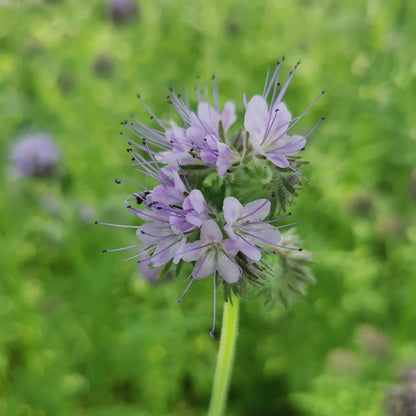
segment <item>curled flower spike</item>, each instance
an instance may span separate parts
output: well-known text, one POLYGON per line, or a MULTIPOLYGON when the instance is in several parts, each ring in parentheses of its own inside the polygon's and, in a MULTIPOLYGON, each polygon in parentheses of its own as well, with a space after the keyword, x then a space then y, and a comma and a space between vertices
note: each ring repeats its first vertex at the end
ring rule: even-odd
MULTIPOLYGON (((282 86, 277 82, 281 60, 272 73, 268 73, 263 93, 252 97, 248 102, 244 96, 245 113, 243 126, 231 136, 230 131, 237 121, 235 104, 229 100, 220 108, 217 84, 213 78, 211 88, 198 86, 196 108, 191 107, 187 100, 171 91, 167 99, 181 119, 179 123, 159 119, 139 96, 140 100, 157 126, 150 127, 136 119, 122 123, 134 140, 126 136, 130 146, 128 150, 134 170, 148 179, 144 182, 128 179, 117 179, 116 183, 125 182, 134 189, 125 201, 126 208, 139 220, 137 226, 119 226, 135 229, 139 244, 105 251, 136 250, 129 259, 137 259, 144 274, 151 273, 152 278, 159 272, 163 275, 188 268, 187 286, 178 300, 179 303, 194 281, 212 277, 214 290, 214 316, 211 336, 215 327, 215 315, 217 282, 221 279, 226 302, 236 295, 244 296, 247 285, 262 282, 264 287, 273 278, 279 294, 282 287, 296 287, 297 291, 303 293, 301 286, 306 279, 307 271, 304 265, 298 267, 298 262, 307 262, 308 256, 286 255, 287 251, 298 252, 297 248, 281 245, 285 235, 280 233, 280 229, 289 225, 276 226, 272 224, 285 217, 276 218, 296 197, 302 181, 295 175, 305 162, 297 153, 303 149, 307 138, 317 127, 322 119, 305 135, 288 135, 293 128, 322 94, 313 101, 300 116, 293 118, 282 100, 297 69, 297 65, 282 86), (290 277, 284 276, 282 270, 287 270, 290 277), (274 267, 279 260, 283 267, 274 267)), ((294 236, 290 241, 298 242, 294 236)), ((112 226, 116 224, 100 223, 112 226)))

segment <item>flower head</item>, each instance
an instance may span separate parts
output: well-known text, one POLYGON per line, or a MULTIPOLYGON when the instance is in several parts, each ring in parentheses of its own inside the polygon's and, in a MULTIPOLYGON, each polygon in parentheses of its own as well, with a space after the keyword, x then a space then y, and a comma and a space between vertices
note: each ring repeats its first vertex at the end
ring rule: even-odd
POLYGON ((180 123, 160 120, 139 96, 157 126, 150 127, 136 119, 123 123, 130 134, 139 140, 134 141, 127 137, 132 164, 137 172, 147 177, 146 184, 130 180, 116 180, 117 183, 130 182, 135 188, 125 202, 126 206, 138 219, 139 225, 127 228, 135 228, 139 244, 108 252, 134 248, 139 252, 133 256, 146 271, 155 272, 188 264, 190 281, 178 301, 182 299, 194 281, 212 276, 214 284, 214 330, 217 279, 222 279, 226 300, 231 290, 242 296, 247 284, 276 277, 269 257, 278 258, 290 264, 293 276, 301 280, 304 269, 292 266, 298 261, 305 261, 305 257, 281 256, 281 250, 299 251, 281 244, 282 237, 279 228, 272 224, 285 217, 274 219, 276 213, 285 208, 290 196, 295 196, 302 181, 292 179, 303 162, 296 154, 304 147, 307 137, 319 123, 306 135, 288 135, 289 132, 308 111, 293 119, 282 100, 295 70, 281 87, 277 82, 279 63, 266 85, 262 95, 257 95, 245 102, 244 128, 231 135, 230 130, 237 120, 234 103, 228 100, 221 111, 216 82, 212 79, 212 90, 198 86, 196 110, 189 105, 188 100, 170 90, 169 101, 181 119, 180 123), (289 177, 282 168, 291 168, 289 177))

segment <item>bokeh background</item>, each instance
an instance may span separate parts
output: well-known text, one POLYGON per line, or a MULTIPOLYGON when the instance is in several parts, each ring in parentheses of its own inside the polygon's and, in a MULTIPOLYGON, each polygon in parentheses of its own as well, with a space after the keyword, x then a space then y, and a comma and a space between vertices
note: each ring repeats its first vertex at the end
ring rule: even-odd
POLYGON ((405 408, 414 399, 416 304, 416 116, 416 2, 403 0, 289 1, 214 0, 206 1, 137 0, 126 12, 111 8, 109 2, 96 0, 0 0, 0 151, 1 157, 0 214, 0 415, 11 416, 87 415, 92 416, 205 415, 215 366, 218 341, 208 337, 212 315, 211 279, 195 284, 180 306, 175 301, 184 288, 183 275, 166 282, 151 283, 140 276, 134 262, 123 262, 123 253, 102 254, 100 249, 121 247, 135 243, 134 231, 92 225, 95 220, 134 225, 134 218, 124 211, 124 197, 133 191, 132 185, 114 185, 114 178, 126 177, 140 180, 131 169, 118 123, 133 114, 144 121, 149 117, 135 96, 138 92, 162 119, 173 115, 165 99, 168 86, 192 91, 198 75, 203 81, 216 74, 222 101, 235 100, 240 117, 243 113, 242 95, 262 92, 266 69, 284 54, 283 74, 287 74, 298 60, 303 61, 285 98, 291 112, 299 115, 322 89, 327 91, 300 125, 297 133, 307 132, 322 114, 328 118, 311 138, 304 156, 312 162, 304 172, 309 180, 292 210, 304 247, 313 252, 316 283, 287 311, 283 307, 263 308, 261 299, 243 302, 236 360, 227 415, 334 416, 415 415, 405 408), (57 169, 46 178, 18 175, 11 150, 22 137, 41 133, 51 137, 61 158, 57 169))

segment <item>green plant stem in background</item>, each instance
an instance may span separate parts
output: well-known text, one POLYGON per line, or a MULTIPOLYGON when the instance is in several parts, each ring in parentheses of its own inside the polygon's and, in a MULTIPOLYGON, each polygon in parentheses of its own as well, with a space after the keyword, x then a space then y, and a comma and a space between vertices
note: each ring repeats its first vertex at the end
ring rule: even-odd
POLYGON ((214 380, 208 416, 221 416, 224 414, 234 360, 238 326, 239 304, 239 298, 231 293, 231 299, 224 304, 223 318, 220 343, 214 380))

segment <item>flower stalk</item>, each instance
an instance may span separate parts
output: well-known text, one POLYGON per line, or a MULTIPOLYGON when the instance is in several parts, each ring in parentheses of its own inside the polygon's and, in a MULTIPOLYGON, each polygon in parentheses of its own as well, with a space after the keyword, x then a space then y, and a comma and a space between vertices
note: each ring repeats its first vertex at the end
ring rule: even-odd
POLYGON ((235 353, 236 342, 238 330, 239 304, 239 298, 231 292, 231 297, 224 305, 223 319, 222 324, 220 344, 218 355, 210 404, 208 412, 208 416, 222 416, 225 411, 229 387, 231 379, 235 353))
POLYGON ((213 323, 210 335, 214 334, 217 288, 222 283, 225 300, 221 338, 208 416, 219 416, 224 414, 234 360, 238 321, 239 297, 245 297, 247 286, 262 287, 271 299, 281 299, 286 305, 289 293, 304 294, 304 285, 311 279, 306 263, 310 258, 297 246, 298 240, 293 234, 289 239, 296 246, 286 245, 279 229, 291 224, 274 225, 291 214, 280 216, 294 201, 304 177, 300 171, 307 162, 301 155, 307 144, 307 139, 323 120, 323 117, 304 135, 293 134, 292 130, 306 114, 323 92, 297 117, 293 117, 282 100, 297 69, 298 63, 282 85, 277 79, 283 57, 272 72, 268 71, 263 94, 243 99, 245 110, 243 126, 235 128, 237 117, 235 103, 227 101, 221 111, 216 81, 212 78, 212 92, 198 84, 196 109, 171 89, 168 100, 180 119, 179 123, 159 119, 138 95, 153 121, 154 127, 150 127, 135 118, 122 123, 130 135, 121 134, 129 143, 128 152, 136 172, 147 178, 145 182, 128 179, 115 179, 116 183, 128 182, 133 185, 133 192, 125 199, 125 206, 137 219, 137 225, 124 227, 136 229, 138 244, 102 251, 109 252, 134 249, 136 253, 125 260, 136 259, 144 275, 164 277, 168 273, 180 275, 179 271, 185 263, 189 272, 184 290, 176 302, 180 303, 194 281, 213 277, 213 323))

